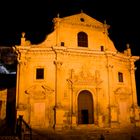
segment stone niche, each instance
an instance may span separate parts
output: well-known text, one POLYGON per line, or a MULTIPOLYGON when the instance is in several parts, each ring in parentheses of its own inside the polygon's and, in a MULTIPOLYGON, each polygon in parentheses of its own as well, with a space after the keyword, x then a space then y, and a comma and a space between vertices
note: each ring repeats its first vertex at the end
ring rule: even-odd
POLYGON ((49 123, 53 122, 51 120, 53 119, 52 110, 53 112, 52 105, 50 105, 54 103, 50 103, 52 98, 54 94, 51 94, 55 91, 49 87, 45 85, 34 85, 32 86, 24 92, 28 95, 28 99, 29 105, 27 109, 28 113, 27 113, 29 116, 30 123, 33 127, 37 127, 41 128, 48 127, 52 124, 49 123))
POLYGON ((125 126, 130 125, 131 121, 130 123, 130 105, 131 107, 130 102, 130 98, 131 94, 127 88, 125 87, 120 87, 122 88, 117 88, 115 92, 115 96, 118 110, 118 120, 121 126, 125 126))

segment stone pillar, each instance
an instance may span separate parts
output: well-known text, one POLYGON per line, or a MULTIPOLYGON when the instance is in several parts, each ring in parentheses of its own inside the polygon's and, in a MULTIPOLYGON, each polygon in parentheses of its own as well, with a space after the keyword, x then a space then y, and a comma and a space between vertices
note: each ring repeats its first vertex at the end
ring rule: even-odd
POLYGON ((112 128, 117 127, 118 127, 118 110, 116 106, 110 106, 110 110, 111 116, 110 114, 111 119, 110 117, 111 122, 111 126, 112 128))
POLYGON ((75 127, 76 125, 76 117, 75 110, 74 106, 75 108, 74 103, 74 96, 73 92, 74 94, 73 80, 73 74, 74 70, 72 68, 70 71, 70 77, 71 78, 67 79, 69 87, 70 94, 69 105, 69 110, 70 114, 69 112, 70 116, 69 114, 70 119, 70 123, 71 127, 75 127))
POLYGON ((56 101, 55 99, 56 106, 59 106, 61 103, 61 99, 62 95, 61 90, 61 70, 62 62, 60 61, 56 61, 58 60, 54 61, 54 62, 56 69, 55 82, 55 95, 56 99, 55 97, 56 101))
POLYGON ((64 123, 64 119, 65 113, 63 109, 59 106, 60 107, 56 107, 56 118, 55 129, 60 130, 58 129, 62 129, 64 123))
POLYGON ((16 96, 17 106, 16 104, 17 112, 17 116, 21 115, 25 115, 25 111, 27 104, 26 106, 26 101, 24 89, 25 81, 25 73, 24 68, 25 70, 24 66, 25 68, 24 62, 19 61, 18 63, 17 74, 17 82, 16 86, 17 84, 16 91, 16 96))
POLYGON ((61 70, 62 62, 57 60, 54 61, 55 67, 55 107, 54 109, 55 113, 54 113, 55 115, 54 128, 57 129, 61 128, 63 124, 63 119, 64 111, 62 110, 61 101, 62 94, 61 91, 61 70))
POLYGON ((130 70, 130 74, 131 86, 132 100, 132 117, 133 115, 132 119, 133 117, 135 121, 139 121, 140 120, 139 116, 140 118, 139 113, 137 110, 138 110, 137 97, 136 86, 135 75, 135 71, 136 69, 134 65, 134 61, 132 60, 130 60, 130 65, 131 63, 130 67, 131 66, 130 70))
MULTIPOLYGON (((26 53, 29 49, 29 46, 16 46, 15 48, 14 48, 18 56, 17 59, 18 63, 17 68, 17 78, 16 83, 17 81, 16 86, 16 102, 17 114, 17 118, 20 115, 24 115, 25 113, 26 106, 27 102, 27 100, 25 96, 25 89, 26 77, 25 73, 26 75, 27 63, 26 53)), ((22 44, 20 45, 23 45, 25 43, 25 39, 23 38, 22 37, 21 42, 22 44)))
POLYGON ((109 86, 108 84, 109 96, 109 107, 108 105, 109 109, 109 126, 112 127, 116 127, 118 123, 118 118, 117 109, 115 105, 114 99, 115 97, 114 96, 114 92, 113 88, 114 84, 113 69, 113 65, 108 65, 108 75, 109 79, 108 77, 109 83, 108 82, 109 86))
POLYGON ((17 68, 17 73, 16 88, 16 104, 17 112, 17 116, 22 115, 26 114, 25 113, 26 103, 27 105, 25 97, 25 90, 24 88, 26 77, 25 73, 26 67, 27 62, 26 53, 30 48, 30 46, 28 45, 30 45, 29 41, 26 41, 25 34, 26 33, 22 33, 21 41, 21 45, 19 46, 17 46, 13 47, 14 50, 17 54, 18 55, 17 58, 18 63, 17 68))
POLYGON ((137 99, 136 86, 135 77, 135 73, 136 67, 135 69, 134 62, 133 61, 129 62, 131 63, 130 73, 131 85, 132 99, 132 103, 135 105, 137 105, 137 99))
POLYGON ((113 79, 112 71, 113 65, 109 64, 109 63, 108 61, 107 68, 108 82, 107 86, 108 84, 108 114, 109 112, 108 117, 108 122, 110 127, 111 125, 111 104, 113 104, 112 99, 113 99, 112 95, 113 91, 113 85, 112 84, 113 80, 112 77, 113 79))

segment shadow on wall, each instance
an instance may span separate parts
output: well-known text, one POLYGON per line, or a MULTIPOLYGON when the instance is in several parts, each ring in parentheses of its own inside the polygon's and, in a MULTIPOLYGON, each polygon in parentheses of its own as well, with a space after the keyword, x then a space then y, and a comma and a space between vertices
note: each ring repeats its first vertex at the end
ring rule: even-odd
MULTIPOLYGON (((13 135, 15 133, 16 119, 16 88, 14 87, 8 87, 10 88, 6 88, 7 93, 5 94, 7 94, 7 98, 5 100, 6 102, 5 111, 3 110, 1 110, 3 108, 0 108, 0 113, 2 111, 3 113, 6 112, 6 117, 5 117, 2 119, 0 119, 0 135, 13 135)), ((0 88, 3 90, 5 90, 5 88, 0 88)))
POLYGON ((135 75, 136 79, 136 83, 137 95, 138 104, 140 107, 140 85, 139 87, 140 83, 140 61, 138 61, 135 63, 136 67, 135 75))

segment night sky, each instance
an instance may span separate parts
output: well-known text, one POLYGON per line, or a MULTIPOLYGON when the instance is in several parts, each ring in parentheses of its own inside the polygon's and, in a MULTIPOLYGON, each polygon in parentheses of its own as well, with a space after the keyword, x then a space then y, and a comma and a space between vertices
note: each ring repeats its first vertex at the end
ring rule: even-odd
MULTIPOLYGON (((109 36, 112 40, 114 42, 115 46, 119 51, 123 51, 126 47, 126 43, 129 43, 132 50, 132 54, 135 55, 140 56, 140 48, 139 44, 140 36, 140 22, 139 17, 140 9, 138 1, 134 0, 133 1, 113 0, 43 0, 25 1, 27 0, 22 1, 18 0, 19 1, 13 1, 15 0, 9 1, 5 0, 4 3, 0 2, 0 46, 13 46, 19 44, 22 31, 26 32, 26 38, 30 40, 34 44, 40 43, 44 40, 46 35, 52 31, 52 19, 57 16, 58 12, 60 15, 60 17, 68 16, 70 15, 79 13, 81 10, 90 16, 101 22, 104 22, 104 20, 111 26, 109 30, 109 36)), ((137 91, 140 99, 140 61, 136 62, 137 71, 136 72, 137 91)))

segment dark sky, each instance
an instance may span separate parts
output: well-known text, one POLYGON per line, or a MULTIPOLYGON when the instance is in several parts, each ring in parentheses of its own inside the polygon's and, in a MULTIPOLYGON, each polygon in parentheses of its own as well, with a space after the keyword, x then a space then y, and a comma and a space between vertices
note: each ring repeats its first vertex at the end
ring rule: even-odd
POLYGON ((125 49, 125 44, 128 43, 134 48, 135 51, 139 47, 137 46, 139 39, 140 24, 139 17, 140 10, 138 2, 136 0, 124 2, 121 0, 46 0, 40 1, 42 0, 33 1, 27 0, 29 1, 23 0, 25 1, 18 0, 18 2, 12 0, 12 2, 5 0, 5 3, 0 3, 0 45, 13 45, 19 41, 20 35, 22 31, 26 31, 28 37, 33 43, 37 43, 43 41, 44 37, 47 33, 51 31, 52 23, 52 19, 59 13, 61 17, 67 16, 78 13, 82 10, 90 16, 102 22, 107 21, 107 24, 112 25, 109 31, 111 39, 113 40, 116 46, 121 50, 125 49))
MULTIPOLYGON (((4 3, 0 2, 0 46, 12 46, 18 44, 21 36, 21 32, 25 31, 27 39, 31 40, 32 43, 39 43, 43 41, 47 33, 52 32, 52 19, 59 13, 61 17, 67 16, 79 13, 82 9, 85 13, 94 18, 102 22, 106 21, 111 27, 109 30, 109 36, 113 41, 116 47, 119 51, 123 51, 126 47, 126 43, 130 43, 131 50, 133 55, 140 55, 140 48, 139 44, 140 36, 140 9, 139 5, 138 0, 129 1, 117 0, 42 0, 31 0, 25 1, 20 0, 16 1, 12 0, 13 1, 4 0, 4 3)), ((136 72, 137 82, 137 88, 140 83, 140 62, 136 63, 137 68, 136 72)), ((140 94, 140 90, 138 87, 138 94, 140 94)))

